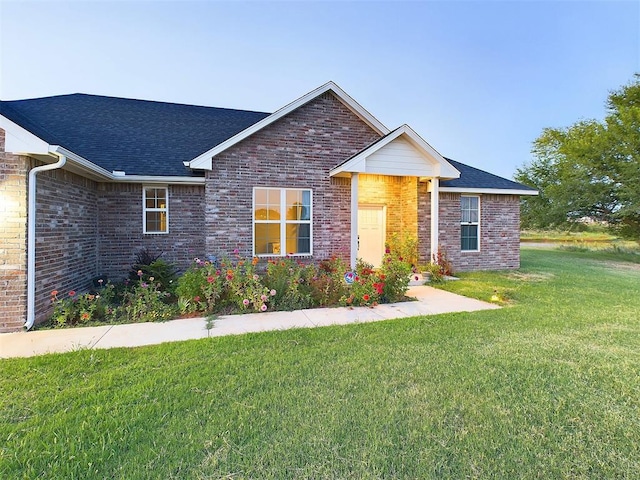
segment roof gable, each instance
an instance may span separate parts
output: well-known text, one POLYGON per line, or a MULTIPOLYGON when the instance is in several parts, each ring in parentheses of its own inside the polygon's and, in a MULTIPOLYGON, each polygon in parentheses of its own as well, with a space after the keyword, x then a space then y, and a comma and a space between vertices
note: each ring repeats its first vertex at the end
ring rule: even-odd
POLYGON ((330 172, 330 176, 345 176, 351 173, 365 173, 386 175, 428 177, 457 178, 460 174, 452 165, 407 125, 403 125, 352 157, 342 164, 336 167, 330 172))
POLYGON ((330 91, 336 96, 338 100, 358 116, 373 129, 382 135, 389 133, 389 129, 379 121, 338 86, 333 82, 330 81, 301 97, 228 139, 216 145, 200 155, 192 159, 189 163, 190 168, 212 170, 212 158, 219 154, 299 108, 321 95, 330 91))

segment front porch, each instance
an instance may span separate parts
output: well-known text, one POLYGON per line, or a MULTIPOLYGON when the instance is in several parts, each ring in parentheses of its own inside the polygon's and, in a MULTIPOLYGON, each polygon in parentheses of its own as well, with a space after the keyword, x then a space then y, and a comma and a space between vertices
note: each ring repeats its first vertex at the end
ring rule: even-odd
POLYGON ((351 178, 351 246, 350 251, 351 267, 355 268, 356 259, 360 258, 378 267, 385 252, 385 245, 395 236, 402 242, 412 238, 418 240, 418 262, 428 262, 438 250, 439 186, 440 179, 459 178, 459 172, 409 127, 404 125, 332 170, 331 176, 351 178))

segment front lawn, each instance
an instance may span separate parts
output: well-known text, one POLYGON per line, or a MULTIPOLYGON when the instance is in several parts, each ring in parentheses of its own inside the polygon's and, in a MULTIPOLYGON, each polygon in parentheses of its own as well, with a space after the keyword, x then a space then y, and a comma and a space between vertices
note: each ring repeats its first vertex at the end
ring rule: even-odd
POLYGON ((489 300, 496 294, 506 306, 499 310, 421 317, 368 324, 262 333, 127 349, 97 350, 0 361, 0 478, 116 478, 120 479, 249 478, 637 478, 640 466, 640 274, 637 264, 619 264, 591 253, 523 249, 521 271, 466 274, 443 288, 489 300))

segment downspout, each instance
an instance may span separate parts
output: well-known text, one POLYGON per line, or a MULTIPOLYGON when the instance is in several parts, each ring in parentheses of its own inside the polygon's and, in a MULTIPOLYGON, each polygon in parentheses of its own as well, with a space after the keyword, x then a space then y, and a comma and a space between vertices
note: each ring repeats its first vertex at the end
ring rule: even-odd
POLYGON ((27 241, 27 318, 24 327, 28 330, 32 327, 35 321, 35 256, 36 244, 35 240, 36 230, 36 175, 41 172, 58 169, 65 165, 67 157, 57 152, 57 147, 50 147, 49 151, 58 157, 57 163, 44 165, 32 168, 29 173, 28 180, 28 215, 27 220, 28 224, 27 241))

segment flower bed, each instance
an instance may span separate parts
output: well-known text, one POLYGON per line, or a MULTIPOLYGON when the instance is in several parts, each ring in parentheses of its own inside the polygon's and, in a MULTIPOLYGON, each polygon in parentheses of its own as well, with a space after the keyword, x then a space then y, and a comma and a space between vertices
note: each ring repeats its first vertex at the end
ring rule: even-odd
POLYGON ((234 256, 217 262, 195 258, 193 264, 179 277, 173 280, 170 266, 156 257, 151 264, 132 271, 130 279, 118 285, 97 278, 96 287, 91 292, 80 294, 72 291, 63 297, 56 291, 52 291, 53 314, 48 325, 60 327, 88 324, 161 321, 182 316, 208 315, 220 313, 237 313, 339 306, 368 306, 405 300, 412 266, 387 251, 380 269, 373 269, 371 265, 358 261, 355 273, 351 272, 346 262, 338 258, 327 259, 316 264, 306 264, 293 258, 261 260, 257 258, 243 259, 234 252, 234 256))

